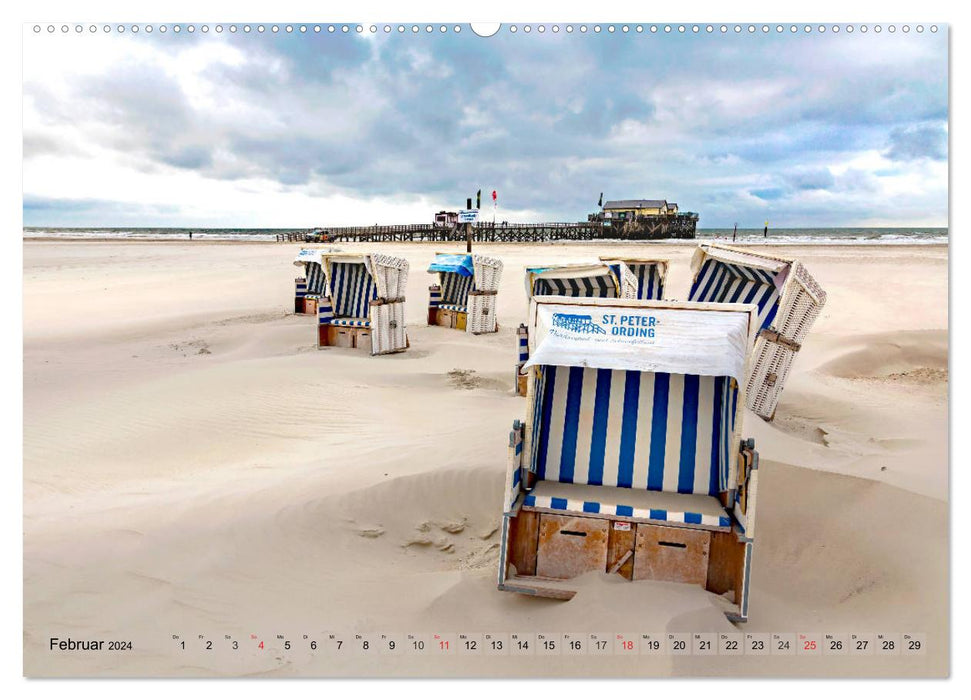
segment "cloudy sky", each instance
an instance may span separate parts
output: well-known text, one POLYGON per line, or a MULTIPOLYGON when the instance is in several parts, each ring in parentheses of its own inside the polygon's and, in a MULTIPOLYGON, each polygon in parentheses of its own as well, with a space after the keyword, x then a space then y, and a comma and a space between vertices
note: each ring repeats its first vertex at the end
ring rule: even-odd
POLYGON ((946 30, 930 33, 720 34, 522 33, 479 38, 466 29, 462 33, 321 34, 166 33, 24 35, 24 224, 36 226, 175 226, 306 227, 322 225, 425 222, 440 208, 458 208, 478 189, 499 192, 499 220, 580 220, 597 208, 597 198, 663 198, 701 214, 701 227, 760 227, 766 218, 775 227, 858 226, 947 226, 948 76, 946 30))

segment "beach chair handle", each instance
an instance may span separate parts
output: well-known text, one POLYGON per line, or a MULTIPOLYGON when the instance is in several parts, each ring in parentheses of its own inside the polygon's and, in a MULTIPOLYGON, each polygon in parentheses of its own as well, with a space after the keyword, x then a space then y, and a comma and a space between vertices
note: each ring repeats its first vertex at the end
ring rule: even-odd
POLYGON ((759 336, 765 338, 767 341, 782 345, 789 348, 794 352, 798 352, 801 348, 801 344, 783 336, 778 332, 770 328, 766 328, 759 331, 759 336))
POLYGON ((752 437, 741 441, 738 459, 738 483, 736 493, 736 500, 743 515, 747 514, 750 492, 754 483, 753 473, 758 469, 759 461, 759 455, 755 449, 755 442, 752 437))

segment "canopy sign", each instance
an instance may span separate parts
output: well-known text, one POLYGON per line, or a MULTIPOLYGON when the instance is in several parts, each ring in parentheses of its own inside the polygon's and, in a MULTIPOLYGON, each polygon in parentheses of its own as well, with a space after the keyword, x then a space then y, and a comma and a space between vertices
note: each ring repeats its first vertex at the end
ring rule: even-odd
POLYGON ((749 312, 678 309, 539 304, 537 323, 537 348, 526 365, 556 365, 714 376, 731 376, 742 382, 748 351, 749 312))

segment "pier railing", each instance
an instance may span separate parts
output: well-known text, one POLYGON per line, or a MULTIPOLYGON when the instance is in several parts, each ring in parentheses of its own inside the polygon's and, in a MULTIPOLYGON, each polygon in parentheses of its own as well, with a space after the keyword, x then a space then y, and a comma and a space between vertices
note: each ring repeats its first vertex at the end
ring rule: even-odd
MULTIPOLYGON (((612 226, 602 221, 526 223, 504 222, 479 222, 472 225, 472 240, 479 242, 539 242, 557 240, 589 240, 619 238, 636 239, 661 238, 694 238, 697 215, 679 215, 671 217, 657 217, 658 221, 646 225, 642 221, 636 230, 616 224, 612 226)), ((427 241, 464 241, 467 237, 464 225, 403 224, 323 228, 313 232, 299 232, 277 235, 277 240, 287 242, 362 242, 427 241)))

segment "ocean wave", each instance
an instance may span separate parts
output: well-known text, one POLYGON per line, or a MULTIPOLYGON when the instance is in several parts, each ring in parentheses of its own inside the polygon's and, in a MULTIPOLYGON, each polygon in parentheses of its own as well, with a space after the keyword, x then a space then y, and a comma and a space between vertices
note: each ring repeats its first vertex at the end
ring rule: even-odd
MULTIPOLYGON (((23 239, 57 239, 76 240, 80 239, 97 240, 134 240, 157 241, 176 241, 189 240, 189 232, 157 231, 126 231, 95 229, 75 230, 37 229, 23 230, 23 239)), ((268 241, 272 242, 276 240, 276 233, 262 232, 243 233, 239 232, 192 232, 192 240, 225 241, 268 241)))
MULTIPOLYGON (((706 242, 727 243, 737 245, 789 245, 829 245, 946 245, 950 241, 946 229, 928 231, 900 229, 896 230, 839 229, 812 229, 808 230, 782 230, 764 237, 762 231, 745 231, 732 240, 731 230, 701 230, 695 239, 666 239, 638 241, 619 239, 599 239, 586 241, 558 240, 543 242, 555 245, 601 245, 605 244, 646 245, 667 244, 691 246, 706 242)), ((189 231, 185 229, 128 229, 82 228, 66 229, 32 227, 23 229, 23 239, 108 240, 179 241, 189 240, 189 231)), ((278 233, 293 233, 293 230, 228 230, 192 231, 192 240, 211 241, 274 242, 278 233)))

